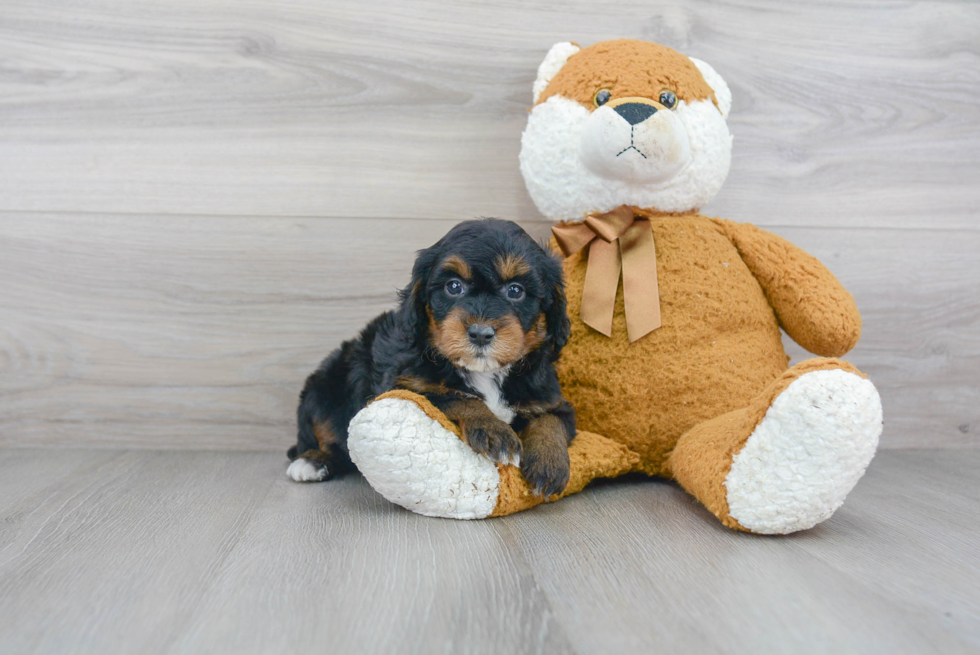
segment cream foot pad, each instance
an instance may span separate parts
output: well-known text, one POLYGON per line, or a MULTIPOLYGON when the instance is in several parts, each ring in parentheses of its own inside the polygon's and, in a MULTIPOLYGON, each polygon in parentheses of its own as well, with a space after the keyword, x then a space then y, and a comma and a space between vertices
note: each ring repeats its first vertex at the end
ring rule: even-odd
MULTIPOLYGON (((497 464, 471 450, 460 438, 459 429, 422 396, 402 390, 385 393, 354 417, 350 425, 348 445, 352 459, 372 487, 388 500, 414 512, 428 516, 461 519, 473 519, 507 515, 530 508, 547 501, 531 492, 517 467, 497 464)), ((624 446, 599 435, 580 431, 569 448, 571 475, 568 485, 560 497, 580 491, 595 478, 617 476, 636 469, 639 457, 624 446)))
POLYGON ((396 397, 378 399, 356 415, 349 427, 349 447, 352 460, 374 489, 390 501, 414 512, 428 516, 461 519, 476 519, 488 517, 496 506, 500 485, 498 466, 472 450, 459 437, 423 411, 415 401, 396 397))
POLYGON ((822 370, 803 374, 779 394, 734 460, 725 482, 730 515, 742 526, 756 533, 783 534, 809 528, 830 517, 861 477, 874 455, 882 429, 882 411, 879 394, 869 380, 844 370, 822 370))

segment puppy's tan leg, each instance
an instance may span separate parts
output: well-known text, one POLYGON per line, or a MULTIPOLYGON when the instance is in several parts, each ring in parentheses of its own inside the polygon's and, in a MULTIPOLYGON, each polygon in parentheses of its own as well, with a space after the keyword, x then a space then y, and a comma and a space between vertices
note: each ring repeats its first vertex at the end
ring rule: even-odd
POLYGON ((570 461, 568 451, 568 446, 570 439, 563 422, 554 414, 545 414, 531 419, 522 436, 524 454, 521 465, 521 472, 526 481, 536 495, 548 498, 561 493, 568 483, 570 475, 570 461))

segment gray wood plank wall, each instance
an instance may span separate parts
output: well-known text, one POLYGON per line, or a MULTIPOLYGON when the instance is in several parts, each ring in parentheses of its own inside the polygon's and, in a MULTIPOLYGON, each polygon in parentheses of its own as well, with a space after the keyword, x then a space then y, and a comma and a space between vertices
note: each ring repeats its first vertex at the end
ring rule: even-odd
POLYGON ((323 355, 393 301, 417 249, 433 243, 454 221, 486 214, 516 219, 541 238, 549 230, 524 191, 516 160, 535 68, 551 43, 629 37, 655 40, 713 63, 733 88, 734 159, 727 185, 704 213, 761 224, 822 258, 854 294, 865 316, 864 338, 849 358, 872 376, 881 390, 887 416, 883 447, 975 446, 980 419, 980 7, 970 2, 867 3, 750 1, 716 2, 391 2, 252 2, 113 0, 7 0, 0 11, 0 445, 60 444, 168 448, 283 448, 290 443, 296 395, 306 374, 323 355))

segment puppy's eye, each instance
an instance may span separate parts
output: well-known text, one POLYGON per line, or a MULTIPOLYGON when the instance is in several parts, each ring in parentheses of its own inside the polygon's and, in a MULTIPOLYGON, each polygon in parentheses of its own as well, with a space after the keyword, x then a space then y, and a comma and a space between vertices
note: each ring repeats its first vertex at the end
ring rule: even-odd
POLYGON ((672 92, 668 90, 663 90, 659 97, 659 103, 668 109, 672 109, 676 106, 677 102, 676 95, 672 92))
POLYGON ((595 94, 593 99, 595 107, 599 107, 607 103, 611 98, 611 92, 607 89, 599 89, 595 94))
POLYGON ((507 298, 513 300, 517 301, 523 299, 525 295, 525 290, 518 284, 510 284, 507 288, 505 293, 507 298))
POLYGON ((464 285, 460 280, 456 279, 452 279, 446 283, 445 288, 448 295, 453 296, 457 296, 461 294, 464 290, 464 285))

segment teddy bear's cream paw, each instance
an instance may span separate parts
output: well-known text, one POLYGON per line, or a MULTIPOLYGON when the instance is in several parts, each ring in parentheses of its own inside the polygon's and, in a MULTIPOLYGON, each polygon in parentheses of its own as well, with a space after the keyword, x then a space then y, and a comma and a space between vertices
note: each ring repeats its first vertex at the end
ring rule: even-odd
POLYGON ((855 374, 840 370, 822 370, 804 374, 789 385, 775 400, 740 452, 735 457, 725 482, 730 515, 747 529, 760 534, 784 534, 809 528, 829 518, 861 477, 874 455, 882 428, 882 409, 878 392, 871 382, 855 374))
POLYGON ((428 416, 412 401, 399 398, 381 398, 359 412, 350 423, 348 445, 352 460, 373 488, 388 500, 414 512, 428 516, 461 519, 476 519, 488 517, 496 506, 500 485, 500 477, 496 466, 486 458, 476 453, 458 437, 428 416))

